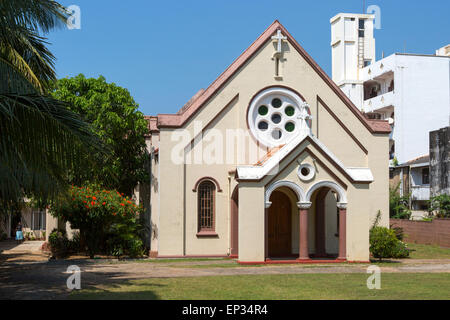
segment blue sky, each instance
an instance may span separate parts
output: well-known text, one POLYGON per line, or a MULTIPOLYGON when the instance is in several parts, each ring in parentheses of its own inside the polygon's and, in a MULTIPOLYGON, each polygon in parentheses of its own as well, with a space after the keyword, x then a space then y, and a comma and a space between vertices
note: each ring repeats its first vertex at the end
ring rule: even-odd
MULTIPOLYGON (((333 0, 309 1, 293 0, 275 1, 257 0, 159 1, 131 0, 127 1, 109 0, 60 0, 61 4, 68 6, 74 4, 81 8, 81 30, 60 29, 49 34, 50 48, 57 58, 56 69, 59 78, 76 75, 82 73, 89 77, 105 76, 108 82, 113 82, 128 89, 145 115, 175 112, 201 88, 205 88, 277 18, 327 73, 331 76, 330 18, 340 12, 362 13, 363 0, 333 0)), ((375 31, 377 59, 381 58, 382 51, 387 55, 396 52, 416 53, 433 54, 436 49, 450 43, 450 20, 448 16, 450 9, 450 0, 413 1, 409 0, 366 0, 366 6, 374 4, 381 8, 381 29, 375 31)))

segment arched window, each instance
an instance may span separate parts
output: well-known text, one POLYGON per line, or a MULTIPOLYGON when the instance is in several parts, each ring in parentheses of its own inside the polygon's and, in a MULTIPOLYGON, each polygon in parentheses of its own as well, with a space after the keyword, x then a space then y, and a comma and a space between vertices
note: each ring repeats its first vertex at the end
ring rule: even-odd
POLYGON ((207 231, 215 231, 215 194, 216 188, 213 182, 206 180, 199 184, 197 193, 198 195, 198 232, 207 231))

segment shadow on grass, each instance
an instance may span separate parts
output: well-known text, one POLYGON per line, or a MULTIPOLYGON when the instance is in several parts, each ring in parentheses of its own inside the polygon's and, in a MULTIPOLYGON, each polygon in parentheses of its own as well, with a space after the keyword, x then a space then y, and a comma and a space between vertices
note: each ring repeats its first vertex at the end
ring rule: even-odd
MULTIPOLYGON (((89 272, 84 270, 96 264, 96 260, 82 259, 78 260, 53 260, 42 262, 24 264, 15 262, 10 262, 0 265, 0 299, 35 300, 64 300, 72 297, 71 292, 67 287, 67 280, 73 273, 67 272, 67 268, 72 265, 77 265, 81 270, 81 285, 82 289, 89 289, 100 293, 91 296, 89 291, 84 297, 83 290, 79 292, 79 298, 122 299, 158 299, 157 295, 151 290, 144 290, 140 292, 130 292, 120 291, 120 287, 124 286, 128 289, 130 285, 140 286, 131 282, 139 278, 132 277, 127 273, 118 271, 116 272, 97 270, 89 272), (110 292, 101 288, 108 288, 117 289, 117 292, 110 292)), ((74 294, 75 299, 78 295, 74 294)), ((155 287, 160 285, 154 284, 155 287)))

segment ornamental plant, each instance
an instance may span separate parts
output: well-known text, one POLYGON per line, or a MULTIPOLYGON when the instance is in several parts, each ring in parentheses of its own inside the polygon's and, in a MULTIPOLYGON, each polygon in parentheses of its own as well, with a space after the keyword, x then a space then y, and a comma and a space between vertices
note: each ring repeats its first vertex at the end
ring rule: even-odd
POLYGON ((90 257, 93 258, 95 254, 102 252, 109 253, 120 252, 119 256, 123 254, 129 254, 131 256, 138 256, 142 254, 143 250, 143 246, 139 236, 141 228, 138 222, 139 216, 142 211, 142 207, 136 205, 131 199, 116 191, 112 190, 106 190, 93 186, 80 187, 72 186, 68 192, 68 196, 60 199, 51 206, 51 211, 52 215, 70 223, 72 229, 79 229, 80 235, 80 246, 86 248, 90 257))
POLYGON ((370 247, 369 249, 372 256, 380 261, 384 258, 405 258, 409 257, 410 251, 404 242, 402 242, 400 238, 403 238, 403 234, 398 230, 391 229, 382 226, 378 226, 381 217, 381 213, 379 210, 373 225, 370 230, 369 235, 370 247))
POLYGON ((440 195, 432 197, 429 201, 429 208, 428 210, 431 217, 435 216, 439 218, 450 218, 450 195, 444 194, 440 194, 440 195))

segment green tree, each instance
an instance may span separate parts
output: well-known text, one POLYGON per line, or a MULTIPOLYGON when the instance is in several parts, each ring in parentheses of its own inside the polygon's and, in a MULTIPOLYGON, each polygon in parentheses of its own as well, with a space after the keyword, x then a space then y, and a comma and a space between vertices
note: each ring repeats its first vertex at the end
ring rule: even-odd
POLYGON ((0 174, 0 213, 5 212, 7 208, 15 208, 27 195, 43 199, 52 197, 66 188, 67 170, 77 166, 77 160, 85 148, 77 152, 74 147, 81 146, 101 150, 101 143, 97 136, 93 134, 88 124, 75 113, 68 109, 67 103, 56 100, 46 94, 48 86, 56 78, 53 65, 54 57, 46 47, 45 39, 38 32, 46 33, 55 28, 64 25, 66 14, 65 9, 55 1, 45 0, 22 0, 8 1, 2 0, 0 6, 0 174))
POLYGON ((60 79, 56 83, 52 94, 54 98, 68 102, 72 111, 76 112, 93 125, 93 130, 109 148, 110 152, 107 156, 93 152, 91 153, 94 160, 88 165, 77 168, 73 175, 73 183, 79 185, 88 183, 97 183, 108 189, 114 189, 131 196, 134 187, 140 182, 147 181, 148 171, 145 167, 148 156, 146 152, 145 135, 148 131, 147 124, 142 113, 138 111, 138 105, 131 96, 128 90, 111 83, 107 83, 104 77, 88 78, 81 74, 75 77, 60 79))

